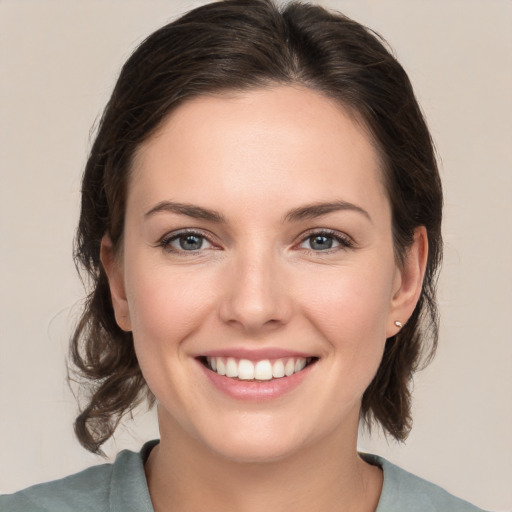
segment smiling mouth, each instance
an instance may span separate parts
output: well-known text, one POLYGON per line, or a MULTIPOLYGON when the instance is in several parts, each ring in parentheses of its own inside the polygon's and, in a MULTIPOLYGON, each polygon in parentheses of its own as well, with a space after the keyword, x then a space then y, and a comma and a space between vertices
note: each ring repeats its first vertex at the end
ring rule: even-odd
POLYGON ((288 357, 270 360, 266 359, 255 361, 230 357, 200 357, 199 360, 210 370, 220 375, 234 379, 248 381, 268 381, 285 377, 289 377, 300 372, 317 361, 318 357, 288 357))

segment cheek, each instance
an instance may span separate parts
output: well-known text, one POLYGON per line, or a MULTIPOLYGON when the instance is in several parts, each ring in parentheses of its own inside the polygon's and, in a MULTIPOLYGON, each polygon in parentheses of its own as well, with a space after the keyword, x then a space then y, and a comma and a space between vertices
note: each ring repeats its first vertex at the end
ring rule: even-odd
POLYGON ((191 360, 186 351, 188 346, 187 342, 197 334, 215 303, 212 297, 212 287, 206 284, 207 276, 198 272, 190 272, 184 269, 177 271, 168 266, 159 265, 152 267, 146 265, 137 267, 137 272, 127 273, 127 295, 136 355, 146 383, 158 401, 166 406, 180 422, 187 423, 188 416, 192 415, 197 400, 186 399, 190 393, 194 394, 195 390, 188 385, 191 360), (183 392, 186 386, 190 388, 188 392, 183 392))
POLYGON ((384 274, 358 268, 330 272, 322 276, 318 274, 313 281, 305 282, 301 293, 305 307, 309 311, 312 318, 316 318, 319 324, 330 330, 364 334, 376 329, 384 335, 392 292, 392 273, 384 274))
POLYGON ((167 343, 173 343, 186 336, 196 328, 199 318, 204 315, 205 305, 211 304, 213 299, 207 276, 200 272, 188 269, 179 271, 163 265, 157 265, 152 268, 127 275, 127 295, 134 336, 144 338, 149 342, 156 342, 163 337, 167 343))
POLYGON ((303 287, 301 292, 304 315, 308 320, 323 337, 329 347, 341 356, 336 363, 345 375, 359 373, 367 379, 372 377, 380 362, 386 339, 386 332, 392 292, 392 272, 386 273, 378 272, 369 267, 359 269, 344 269, 316 279, 303 287))

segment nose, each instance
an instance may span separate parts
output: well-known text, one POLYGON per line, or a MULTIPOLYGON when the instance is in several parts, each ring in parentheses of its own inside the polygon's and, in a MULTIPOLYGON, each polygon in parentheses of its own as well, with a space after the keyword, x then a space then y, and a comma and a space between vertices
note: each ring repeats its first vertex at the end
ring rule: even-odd
POLYGON ((241 254, 231 262, 227 278, 223 284, 223 296, 219 306, 219 316, 223 322, 238 328, 248 334, 254 336, 265 333, 288 323, 292 314, 292 301, 283 266, 283 262, 278 261, 279 257, 269 254, 259 254, 241 254))

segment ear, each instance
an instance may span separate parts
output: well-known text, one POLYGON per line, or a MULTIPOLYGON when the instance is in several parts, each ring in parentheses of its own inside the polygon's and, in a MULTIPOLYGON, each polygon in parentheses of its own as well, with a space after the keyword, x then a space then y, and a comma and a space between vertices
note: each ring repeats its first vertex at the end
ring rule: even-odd
POLYGON ((131 325, 128 304, 125 291, 124 275, 122 263, 115 253, 112 241, 108 235, 104 235, 101 242, 100 253, 100 259, 108 278, 112 302, 115 315, 116 321, 120 328, 125 331, 131 331, 131 325))
POLYGON ((426 228, 423 225, 415 229, 413 242, 409 248, 407 248, 402 266, 398 267, 394 285, 387 325, 387 337, 394 336, 401 328, 394 323, 397 321, 404 325, 413 312, 421 294, 423 281, 427 262, 428 248, 428 241, 426 228))

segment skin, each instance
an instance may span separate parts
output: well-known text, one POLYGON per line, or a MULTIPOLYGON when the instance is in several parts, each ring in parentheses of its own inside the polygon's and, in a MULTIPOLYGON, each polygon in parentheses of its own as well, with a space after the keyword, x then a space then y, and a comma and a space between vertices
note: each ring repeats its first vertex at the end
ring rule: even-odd
POLYGON ((394 320, 407 321, 418 299, 425 267, 427 248, 425 229, 419 228, 401 266, 394 260, 390 206, 382 180, 378 155, 367 132, 352 114, 319 93, 302 87, 277 86, 249 91, 197 98, 180 105, 138 151, 129 185, 123 247, 116 255, 107 235, 103 240, 101 257, 109 278, 117 322, 123 330, 132 330, 139 363, 149 387, 157 398, 161 439, 145 466, 152 501, 157 512, 213 510, 234 511, 375 510, 381 490, 381 469, 365 464, 357 455, 357 430, 362 395, 378 369, 386 339, 398 332, 394 320), (230 398, 211 385, 196 357, 210 350, 270 348, 303 352, 319 358, 299 386, 274 400, 253 402, 230 398), (190 204, 219 212, 224 223, 165 210, 148 213, 164 201, 190 204), (352 206, 312 217, 284 220, 289 211, 316 203, 341 201, 352 206), (189 228, 206 237, 200 249, 185 251, 174 236, 189 228), (312 235, 324 233, 328 247, 314 245, 312 235))

